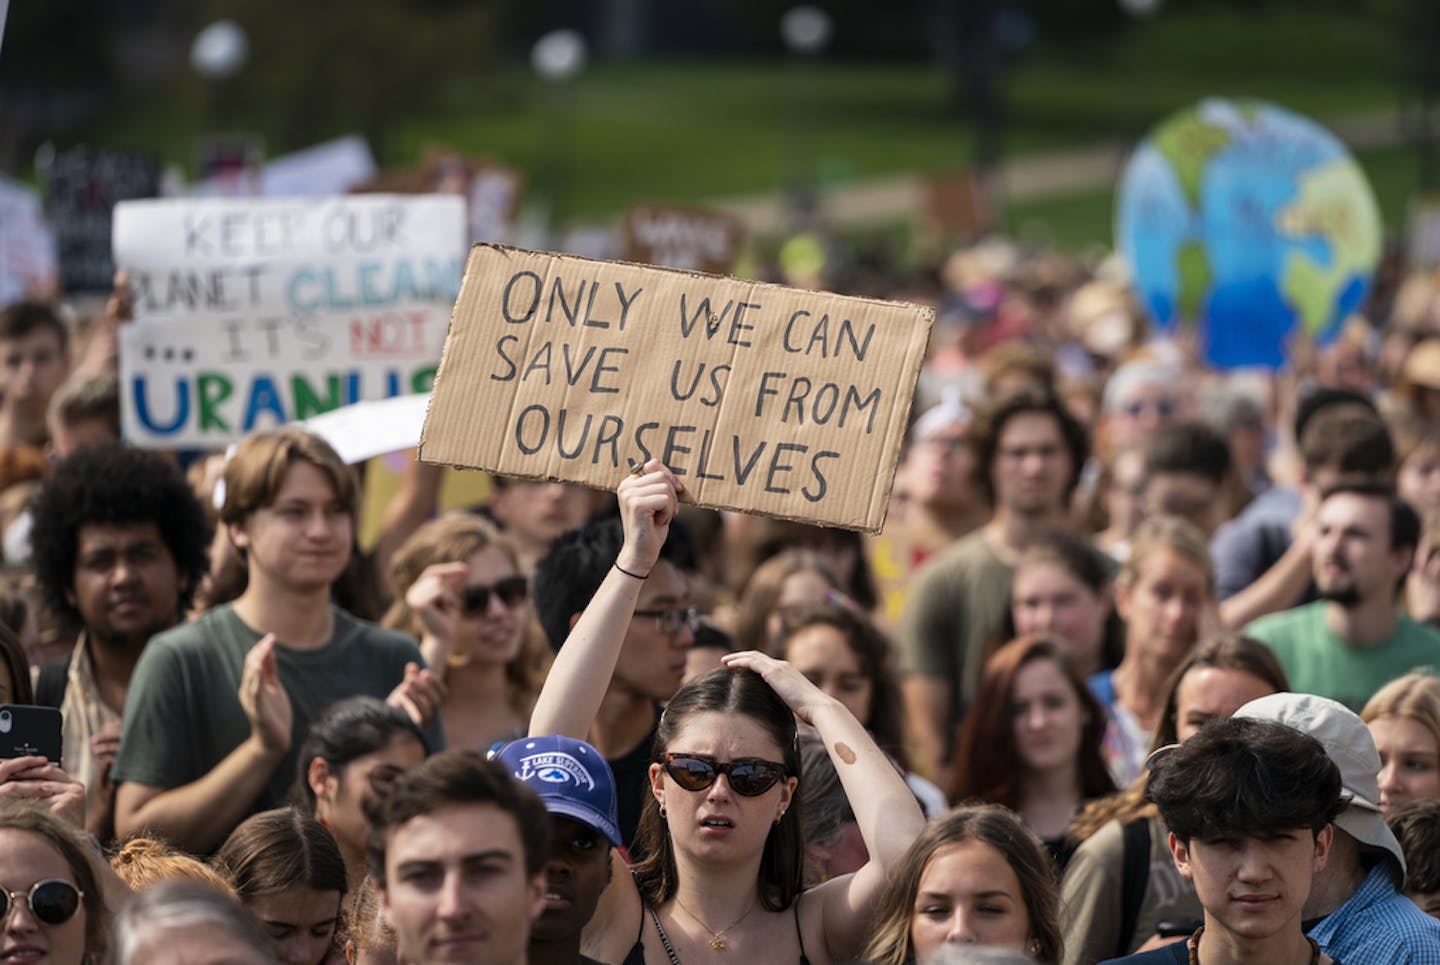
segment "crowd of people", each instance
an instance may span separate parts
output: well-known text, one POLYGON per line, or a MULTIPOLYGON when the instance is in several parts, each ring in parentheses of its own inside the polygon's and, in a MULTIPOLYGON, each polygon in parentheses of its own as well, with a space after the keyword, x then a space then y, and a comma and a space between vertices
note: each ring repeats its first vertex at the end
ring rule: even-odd
POLYGON ((61 963, 718 963, 1103 962, 1293 965, 1440 962, 1440 277, 1417 275, 1385 291, 1329 345, 1295 344, 1291 369, 1269 376, 1207 370, 1193 338, 1150 332, 1121 282, 1062 260, 991 243, 960 251, 931 276, 880 291, 940 307, 881 534, 872 536, 695 508, 679 478, 657 459, 619 474, 611 494, 555 482, 495 478, 482 505, 440 512, 441 470, 412 459, 372 541, 358 539, 363 474, 300 426, 253 432, 225 454, 152 452, 120 442, 117 342, 124 297, 81 326, 56 307, 27 301, 0 310, 0 705, 58 708, 62 753, 0 757, 0 961, 61 963))

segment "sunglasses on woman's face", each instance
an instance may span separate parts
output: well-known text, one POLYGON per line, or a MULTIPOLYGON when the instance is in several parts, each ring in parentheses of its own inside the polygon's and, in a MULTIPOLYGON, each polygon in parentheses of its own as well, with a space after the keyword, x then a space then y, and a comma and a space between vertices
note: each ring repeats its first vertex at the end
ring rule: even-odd
POLYGON ((26 901, 33 916, 42 923, 49 925, 60 925, 70 920, 78 911, 83 894, 71 883, 57 879, 46 879, 38 882, 32 886, 28 893, 16 892, 0 889, 0 923, 9 916, 14 902, 22 899, 26 901))
POLYGON ((526 599, 528 591, 526 578, 519 575, 503 579, 492 585, 468 585, 462 588, 459 595, 461 611, 467 616, 481 615, 488 610, 493 593, 505 607, 513 607, 526 599))
POLYGON ((742 758, 723 763, 702 756, 679 753, 666 753, 661 763, 668 774, 682 788, 691 791, 702 791, 712 786, 720 774, 726 775, 731 789, 739 795, 750 797, 758 796, 770 790, 787 772, 784 764, 757 758, 742 758))

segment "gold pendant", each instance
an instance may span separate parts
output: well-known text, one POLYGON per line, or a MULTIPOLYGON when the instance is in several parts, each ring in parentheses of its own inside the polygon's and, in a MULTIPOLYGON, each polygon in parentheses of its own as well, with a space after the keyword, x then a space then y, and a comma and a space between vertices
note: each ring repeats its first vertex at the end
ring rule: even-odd
POLYGON ((709 943, 713 950, 722 951, 727 948, 726 942, 724 940, 722 936, 717 935, 712 937, 709 943))

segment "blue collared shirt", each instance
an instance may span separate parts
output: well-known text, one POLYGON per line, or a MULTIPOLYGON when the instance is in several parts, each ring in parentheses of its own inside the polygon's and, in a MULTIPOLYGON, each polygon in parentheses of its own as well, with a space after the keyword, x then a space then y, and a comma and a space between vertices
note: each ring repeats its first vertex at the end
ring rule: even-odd
POLYGON ((1325 953, 1344 965, 1440 965, 1440 921, 1427 915, 1396 889, 1392 881, 1387 861, 1382 860, 1371 869, 1362 884, 1345 904, 1318 923, 1310 932, 1325 953))

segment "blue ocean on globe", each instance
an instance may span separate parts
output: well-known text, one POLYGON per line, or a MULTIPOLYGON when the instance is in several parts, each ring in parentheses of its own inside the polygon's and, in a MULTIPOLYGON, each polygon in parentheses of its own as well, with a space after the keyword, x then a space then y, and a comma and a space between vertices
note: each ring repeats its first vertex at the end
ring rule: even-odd
POLYGON ((1362 306, 1381 251, 1382 234, 1378 208, 1364 173, 1337 138, 1314 121, 1260 101, 1210 99, 1166 119, 1147 136, 1130 159, 1119 185, 1115 228, 1117 244, 1130 267, 1138 297, 1155 324, 1164 332, 1194 326, 1206 361, 1218 368, 1249 366, 1283 367, 1289 340, 1304 332, 1321 345, 1332 339, 1347 317, 1362 306))

